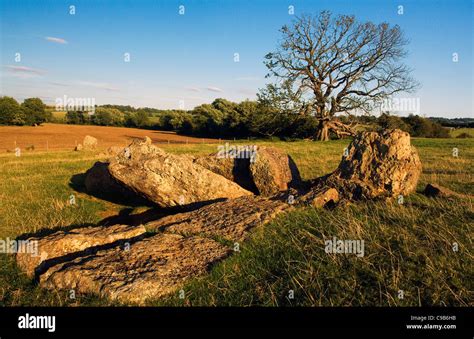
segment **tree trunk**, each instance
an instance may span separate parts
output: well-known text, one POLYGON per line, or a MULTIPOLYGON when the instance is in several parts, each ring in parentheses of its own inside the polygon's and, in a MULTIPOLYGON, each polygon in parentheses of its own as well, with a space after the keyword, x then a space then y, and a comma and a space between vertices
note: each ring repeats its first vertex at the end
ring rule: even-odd
POLYGON ((321 141, 329 141, 329 132, 331 131, 336 134, 338 138, 342 138, 346 136, 351 136, 355 135, 352 125, 348 125, 343 123, 337 118, 331 119, 324 118, 319 120, 318 133, 317 131, 316 140, 321 141))
POLYGON ((317 134, 316 139, 320 141, 328 141, 329 139, 329 131, 328 120, 324 119, 319 121, 318 131, 317 134))

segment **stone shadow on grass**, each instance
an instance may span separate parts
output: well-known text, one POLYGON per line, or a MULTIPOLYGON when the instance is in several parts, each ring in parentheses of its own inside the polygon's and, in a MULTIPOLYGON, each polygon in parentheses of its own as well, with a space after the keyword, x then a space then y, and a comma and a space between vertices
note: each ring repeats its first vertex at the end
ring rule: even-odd
MULTIPOLYGON (((154 206, 154 204, 148 200, 140 196, 134 192, 124 187, 108 190, 87 190, 85 182, 86 180, 87 172, 73 175, 70 179, 69 186, 77 192, 87 194, 102 200, 108 201, 116 204, 135 207, 144 206, 154 206)), ((102 166, 103 163, 101 163, 97 166, 102 166)))
POLYGON ((214 203, 225 201, 225 198, 220 198, 211 200, 193 203, 185 205, 164 208, 160 207, 154 207, 140 213, 132 214, 134 210, 133 208, 125 208, 120 211, 118 215, 108 217, 102 220, 97 224, 100 226, 107 226, 119 224, 134 226, 142 225, 152 221, 154 221, 167 216, 175 214, 189 212, 214 203))
POLYGON ((35 232, 24 233, 14 238, 17 240, 26 240, 32 237, 44 237, 60 231, 66 232, 71 230, 89 227, 102 226, 106 227, 119 224, 133 226, 143 225, 147 223, 170 215, 188 212, 195 210, 207 205, 227 200, 222 198, 212 200, 188 204, 187 205, 164 208, 154 207, 140 213, 132 214, 134 209, 129 207, 123 208, 118 215, 107 217, 96 223, 74 224, 66 226, 59 226, 52 228, 43 228, 35 232))

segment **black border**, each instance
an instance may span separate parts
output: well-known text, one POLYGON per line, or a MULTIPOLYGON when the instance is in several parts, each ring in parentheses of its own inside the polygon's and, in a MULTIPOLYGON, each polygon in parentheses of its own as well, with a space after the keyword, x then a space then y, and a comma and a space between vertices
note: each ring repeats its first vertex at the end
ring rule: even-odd
POLYGON ((460 333, 468 333, 471 338, 474 333, 474 312, 472 307, 318 307, 311 308, 293 307, 250 307, 244 308, 228 307, 222 308, 192 307, 64 307, 5 307, 0 309, 0 338, 5 338, 29 335, 47 337, 64 337, 72 334, 85 335, 100 333, 118 334, 135 333, 134 337, 141 333, 160 333, 152 330, 166 329, 243 328, 264 328, 273 329, 288 328, 297 329, 310 328, 329 333, 335 332, 368 333, 397 333, 409 336, 449 337, 454 339, 460 333), (456 330, 407 330, 406 324, 421 323, 411 320, 411 316, 441 315, 456 316, 456 321, 430 321, 436 324, 456 324, 456 330), (18 329, 18 318, 27 314, 32 315, 56 315, 56 332, 50 333, 45 329, 18 329))

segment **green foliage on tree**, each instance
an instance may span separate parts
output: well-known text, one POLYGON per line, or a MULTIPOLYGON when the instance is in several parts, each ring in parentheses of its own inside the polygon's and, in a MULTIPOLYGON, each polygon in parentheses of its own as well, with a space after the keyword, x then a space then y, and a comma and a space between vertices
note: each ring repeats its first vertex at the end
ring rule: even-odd
POLYGON ((406 132, 411 132, 411 126, 406 123, 403 119, 397 116, 391 115, 387 113, 383 113, 377 120, 377 122, 381 129, 398 129, 402 130, 406 132))
POLYGON ((132 119, 133 122, 136 127, 144 127, 148 126, 150 122, 149 115, 146 111, 142 110, 138 110, 137 112, 133 114, 132 119))
MULTIPOLYGON (((82 111, 67 111, 65 118, 66 123, 82 125, 87 124, 106 126, 122 126, 175 131, 181 134, 220 138, 275 137, 283 139, 290 139, 312 138, 319 129, 319 121, 310 115, 302 114, 279 114, 278 108, 265 100, 253 101, 247 100, 237 103, 221 98, 217 98, 210 104, 200 105, 189 111, 181 110, 161 110, 149 108, 134 108, 129 106, 105 105, 96 108, 94 114, 82 111)), ((367 115, 340 117, 341 123, 348 124, 354 120, 363 124, 375 126, 380 129, 400 129, 409 133, 415 137, 442 138, 450 138, 449 131, 434 120, 414 115, 403 117, 383 113, 379 118, 367 115)), ((0 100, 0 124, 7 125, 29 125, 40 124, 47 121, 51 121, 51 114, 39 98, 28 98, 21 105, 12 97, 2 96, 0 100)))
POLYGON ((407 117, 400 117, 388 114, 389 113, 384 113, 376 120, 377 124, 380 129, 400 129, 409 133, 413 137, 442 138, 450 138, 449 130, 435 121, 416 115, 410 115, 407 117))
POLYGON ((87 124, 90 122, 90 118, 86 112, 78 111, 68 111, 66 114, 66 123, 69 124, 75 124, 82 125, 87 124))
POLYGON ((15 99, 11 97, 4 96, 0 98, 0 124, 5 125, 24 125, 24 119, 21 107, 15 99))
POLYGON ((426 118, 415 115, 410 115, 403 119, 406 123, 410 125, 410 134, 415 137, 440 138, 449 138, 450 136, 448 129, 444 128, 438 123, 432 121, 426 118))
POLYGON ((125 121, 125 114, 119 110, 115 108, 97 107, 91 119, 92 123, 96 125, 107 126, 123 126, 125 121))
POLYGON ((191 113, 193 116, 193 120, 195 124, 195 134, 200 135, 214 135, 218 136, 223 134, 222 131, 225 113, 214 107, 214 105, 204 104, 196 107, 191 113))
POLYGON ((30 98, 23 100, 25 101, 21 104, 22 112, 23 110, 24 123, 28 125, 38 125, 51 120, 52 114, 46 110, 46 106, 41 99, 37 98, 30 98))
POLYGON ((5 96, 0 98, 0 124, 9 125, 38 125, 51 120, 51 113, 46 110, 46 105, 38 98, 31 98, 25 99, 21 106, 14 98, 5 96))

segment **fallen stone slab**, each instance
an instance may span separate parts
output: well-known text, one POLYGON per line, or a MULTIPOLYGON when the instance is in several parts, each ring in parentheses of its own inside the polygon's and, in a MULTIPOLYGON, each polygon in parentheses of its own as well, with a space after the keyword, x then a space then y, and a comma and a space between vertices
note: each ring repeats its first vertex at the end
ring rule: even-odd
POLYGON ((39 257, 17 254, 17 261, 20 268, 35 276, 42 287, 50 289, 74 290, 78 293, 90 293, 127 303, 143 304, 146 300, 160 297, 178 290, 185 281, 208 271, 211 265, 223 259, 232 253, 232 249, 216 240, 219 239, 237 242, 245 240, 253 229, 266 223, 273 219, 279 214, 291 208, 289 204, 278 200, 255 196, 246 196, 212 204, 193 211, 167 216, 139 227, 119 225, 109 226, 87 227, 58 232, 44 237, 28 238, 38 242, 39 257), (156 231, 156 235, 146 236, 145 230, 156 231))
POLYGON ((387 130, 380 132, 363 132, 356 135, 343 156, 338 168, 332 173, 324 177, 317 179, 313 189, 317 190, 323 187, 331 187, 336 189, 341 197, 351 200, 370 199, 395 197, 399 195, 407 195, 415 190, 422 170, 421 162, 415 148, 411 146, 409 134, 400 130, 387 130))
POLYGON ((240 146, 205 156, 196 159, 196 163, 224 177, 257 194, 265 196, 273 196, 292 187, 298 187, 301 183, 301 178, 297 167, 291 156, 282 152, 276 148, 263 146, 248 146, 240 146))
POLYGON ((212 201, 249 195, 253 195, 253 193, 244 189, 235 183, 195 163, 192 157, 168 154, 152 144, 148 137, 145 141, 135 140, 116 157, 112 159, 108 167, 109 172, 114 179, 123 185, 163 208, 200 202, 212 201))
POLYGON ((57 259, 75 253, 98 246, 110 244, 120 240, 132 239, 140 236, 146 233, 145 227, 141 226, 115 225, 106 227, 100 226, 76 228, 71 230, 59 231, 49 235, 41 237, 31 237, 25 240, 29 242, 21 242, 21 244, 35 244, 29 248, 36 248, 36 253, 26 253, 26 248, 20 247, 16 256, 17 265, 31 278, 57 259))
POLYGON ((243 197, 215 203, 190 212, 171 215, 146 224, 147 230, 169 233, 175 233, 188 236, 193 235, 218 236, 230 241, 239 242, 245 240, 249 235, 251 230, 272 220, 279 214, 290 209, 290 205, 284 202, 277 200, 273 200, 263 197, 249 196, 251 197, 243 197))
POLYGON ((230 252, 229 248, 211 239, 194 236, 186 238, 176 234, 158 234, 131 244, 129 248, 117 247, 74 259, 75 260, 50 267, 40 278, 40 285, 51 290, 59 289, 74 290, 80 293, 91 293, 114 300, 123 302, 143 304, 149 298, 153 299, 173 292, 179 289, 186 280, 207 272, 212 264, 226 257, 230 252))

